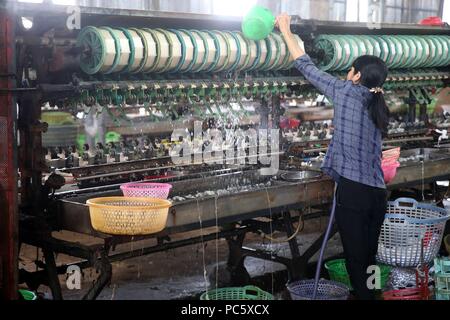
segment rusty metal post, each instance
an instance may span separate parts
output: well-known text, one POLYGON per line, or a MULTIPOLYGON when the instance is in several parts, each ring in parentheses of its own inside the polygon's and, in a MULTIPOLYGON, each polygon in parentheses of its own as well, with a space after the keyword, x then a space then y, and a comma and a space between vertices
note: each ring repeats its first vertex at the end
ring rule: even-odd
MULTIPOLYGON (((2 299, 17 299, 18 269, 18 219, 17 196, 17 157, 16 153, 17 147, 16 121, 17 115, 16 103, 11 93, 0 94, 0 291, 2 299)), ((11 89, 15 87, 15 80, 12 76, 15 72, 15 63, 14 16, 9 14, 6 9, 0 9, 0 88, 5 89, 11 89)))

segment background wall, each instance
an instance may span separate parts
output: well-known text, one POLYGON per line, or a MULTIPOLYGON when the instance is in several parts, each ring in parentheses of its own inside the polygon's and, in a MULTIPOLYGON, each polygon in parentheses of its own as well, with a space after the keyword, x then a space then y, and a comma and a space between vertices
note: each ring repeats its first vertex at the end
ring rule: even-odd
POLYGON ((401 23, 415 23, 428 16, 441 16, 450 24, 450 0, 11 0, 23 2, 53 2, 59 4, 77 4, 85 6, 94 6, 114 8, 120 8, 182 12, 230 15, 241 16, 256 3, 269 7, 275 13, 286 12, 307 19, 350 21, 366 22, 368 18, 368 10, 372 3, 378 3, 381 8, 382 22, 401 23))

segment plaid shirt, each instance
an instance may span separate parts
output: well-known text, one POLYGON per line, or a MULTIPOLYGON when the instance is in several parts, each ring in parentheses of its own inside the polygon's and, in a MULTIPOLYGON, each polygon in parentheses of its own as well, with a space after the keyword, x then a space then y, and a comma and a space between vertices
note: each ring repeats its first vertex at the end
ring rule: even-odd
POLYGON ((341 176, 366 185, 381 188, 385 188, 383 172, 381 167, 382 145, 382 138, 380 130, 376 128, 369 115, 367 107, 371 94, 368 88, 361 85, 356 85, 351 81, 340 80, 318 69, 311 60, 309 56, 305 54, 295 61, 295 66, 311 84, 332 101, 334 106, 334 115, 333 124, 335 130, 321 168, 323 172, 331 176, 337 182, 341 176))

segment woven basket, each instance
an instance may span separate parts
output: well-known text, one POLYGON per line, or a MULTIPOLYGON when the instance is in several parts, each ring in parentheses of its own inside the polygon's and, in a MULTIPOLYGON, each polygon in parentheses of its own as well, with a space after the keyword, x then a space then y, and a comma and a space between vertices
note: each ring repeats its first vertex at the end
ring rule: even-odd
MULTIPOLYGON (((353 290, 349 276, 346 268, 345 259, 337 259, 335 260, 329 261, 325 263, 325 267, 328 271, 331 280, 342 283, 347 286, 351 290, 353 290)), ((385 288, 390 272, 391 268, 386 265, 377 265, 380 269, 381 273, 381 288, 385 288)))
POLYGON ((165 227, 171 202, 166 200, 151 198, 112 197, 104 197, 91 199, 87 201, 90 211, 91 224, 94 229, 100 232, 116 235, 146 235, 156 233, 162 231, 165 227))

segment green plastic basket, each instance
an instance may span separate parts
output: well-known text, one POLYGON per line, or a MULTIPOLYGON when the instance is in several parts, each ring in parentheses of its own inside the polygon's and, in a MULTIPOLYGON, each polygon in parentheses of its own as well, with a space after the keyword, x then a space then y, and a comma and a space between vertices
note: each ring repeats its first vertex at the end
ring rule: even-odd
POLYGON ((262 290, 257 287, 253 286, 246 286, 244 287, 234 287, 214 289, 206 292, 201 295, 200 300, 274 300, 273 295, 262 290))
POLYGON ((110 131, 106 133, 105 137, 105 141, 106 143, 113 142, 119 142, 121 138, 121 135, 119 133, 112 131, 110 131))
POLYGON ((24 300, 36 300, 37 298, 36 294, 34 292, 26 290, 20 289, 19 288, 19 293, 20 293, 24 300))
POLYGON ((265 38, 273 31, 275 24, 275 18, 270 10, 261 6, 257 5, 252 8, 244 18, 242 22, 242 31, 246 38, 253 40, 261 40, 265 38))
POLYGON ((75 123, 75 121, 71 113, 65 112, 55 111, 51 111, 49 112, 43 112, 41 116, 41 120, 44 122, 48 123, 50 125, 70 125, 75 123))
MULTIPOLYGON (((325 263, 325 267, 328 271, 331 280, 339 282, 344 284, 351 290, 353 290, 347 270, 346 271, 345 259, 335 259, 337 260, 332 260, 325 263)), ((384 288, 389 277, 390 272, 392 268, 386 265, 377 265, 380 267, 381 275, 381 288, 384 288)))

